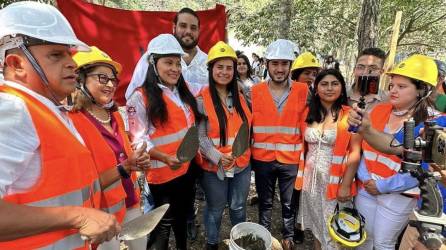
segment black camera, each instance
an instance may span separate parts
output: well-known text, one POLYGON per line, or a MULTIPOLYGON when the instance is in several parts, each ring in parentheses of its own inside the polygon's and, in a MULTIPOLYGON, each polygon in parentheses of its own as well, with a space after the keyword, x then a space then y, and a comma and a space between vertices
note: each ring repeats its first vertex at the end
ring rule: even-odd
POLYGON ((359 77, 357 83, 359 88, 359 92, 361 96, 365 96, 369 94, 378 94, 379 88, 379 76, 365 75, 359 77))

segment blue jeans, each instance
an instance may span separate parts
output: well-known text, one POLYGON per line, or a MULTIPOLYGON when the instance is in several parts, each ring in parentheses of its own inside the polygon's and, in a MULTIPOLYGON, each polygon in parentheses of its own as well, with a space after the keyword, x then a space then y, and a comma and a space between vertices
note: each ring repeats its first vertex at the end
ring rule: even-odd
POLYGON ((226 204, 229 204, 229 212, 231 223, 233 226, 246 220, 246 203, 249 191, 251 173, 251 169, 248 165, 242 172, 235 174, 233 178, 226 178, 222 181, 218 179, 216 173, 205 171, 201 179, 203 189, 205 193, 206 203, 204 214, 204 221, 207 238, 207 243, 212 244, 219 244, 219 235, 222 217, 226 204))
POLYGON ((295 215, 294 210, 292 207, 292 198, 297 171, 297 166, 294 164, 283 164, 276 161, 268 162, 253 160, 251 162, 255 175, 256 188, 259 200, 259 224, 271 231, 271 221, 272 213, 276 182, 278 182, 280 193, 280 199, 282 210, 282 239, 292 239, 294 235, 294 225, 295 215))
POLYGON ((141 195, 143 206, 143 213, 145 214, 149 212, 153 209, 155 208, 154 200, 147 182, 145 181, 144 180, 143 187, 144 187, 141 193, 141 195))

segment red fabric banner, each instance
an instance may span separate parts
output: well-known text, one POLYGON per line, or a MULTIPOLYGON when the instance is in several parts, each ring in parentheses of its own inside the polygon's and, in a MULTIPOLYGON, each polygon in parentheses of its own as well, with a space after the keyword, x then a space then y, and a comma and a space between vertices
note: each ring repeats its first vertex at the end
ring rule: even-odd
MULTIPOLYGON (((161 33, 172 33, 173 29, 173 20, 176 12, 152 11, 133 11, 116 9, 90 3, 80 0, 57 0, 58 7, 71 24, 78 38, 89 45, 95 45, 108 54, 115 60, 119 62, 123 65, 123 71, 120 77, 121 81, 115 97, 116 101, 121 105, 125 103, 124 94, 136 64, 143 52, 147 49, 147 45, 150 40, 161 33)), ((215 9, 201 11, 197 11, 200 21, 200 30, 199 47, 206 52, 218 41, 225 40, 226 30, 226 18, 225 7, 217 4, 215 9)))

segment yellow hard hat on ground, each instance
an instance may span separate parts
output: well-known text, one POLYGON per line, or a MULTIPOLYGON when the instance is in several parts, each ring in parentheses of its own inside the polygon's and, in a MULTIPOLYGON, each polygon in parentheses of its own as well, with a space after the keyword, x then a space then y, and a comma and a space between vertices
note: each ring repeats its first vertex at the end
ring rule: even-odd
POLYGON ((332 238, 332 239, 341 244, 345 247, 354 248, 360 246, 366 240, 367 236, 365 229, 365 224, 363 216, 354 208, 345 207, 339 210, 339 205, 337 205, 333 215, 330 218, 327 223, 329 234, 332 238))
POLYGON ((416 54, 409 57, 401 62, 395 67, 390 71, 385 74, 392 75, 399 75, 422 81, 435 87, 437 85, 437 81, 438 71, 437 66, 433 58, 424 55, 416 54))
POLYGON ((318 60, 313 54, 309 52, 305 52, 298 56, 294 61, 292 65, 291 71, 293 71, 297 69, 306 68, 320 68, 321 66, 318 60))
POLYGON ((229 58, 235 61, 237 61, 237 56, 233 48, 229 46, 229 45, 222 41, 219 41, 209 50, 208 55, 207 63, 209 66, 209 64, 217 59, 222 58, 229 58))
POLYGON ((116 71, 118 75, 122 70, 122 68, 121 64, 115 61, 109 56, 98 48, 94 46, 91 46, 91 51, 87 52, 78 52, 73 56, 73 60, 76 62, 77 66, 78 69, 89 65, 98 64, 96 63, 108 64, 112 66, 116 71))

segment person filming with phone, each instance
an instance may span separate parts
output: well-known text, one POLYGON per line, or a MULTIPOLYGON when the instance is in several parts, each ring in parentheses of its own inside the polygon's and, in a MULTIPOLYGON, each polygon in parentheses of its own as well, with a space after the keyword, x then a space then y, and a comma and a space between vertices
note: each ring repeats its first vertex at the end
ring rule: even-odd
MULTIPOLYGON (((377 82, 379 82, 380 75, 384 72, 383 67, 386 56, 384 51, 378 48, 367 48, 362 51, 359 55, 353 72, 354 76, 354 82, 348 94, 348 102, 350 106, 359 103, 361 98, 361 91, 362 83, 367 82, 367 80, 374 82, 378 79, 377 82)), ((386 100, 386 93, 377 89, 374 89, 377 91, 373 91, 364 95, 365 107, 366 110, 369 111, 377 104, 386 100)))

